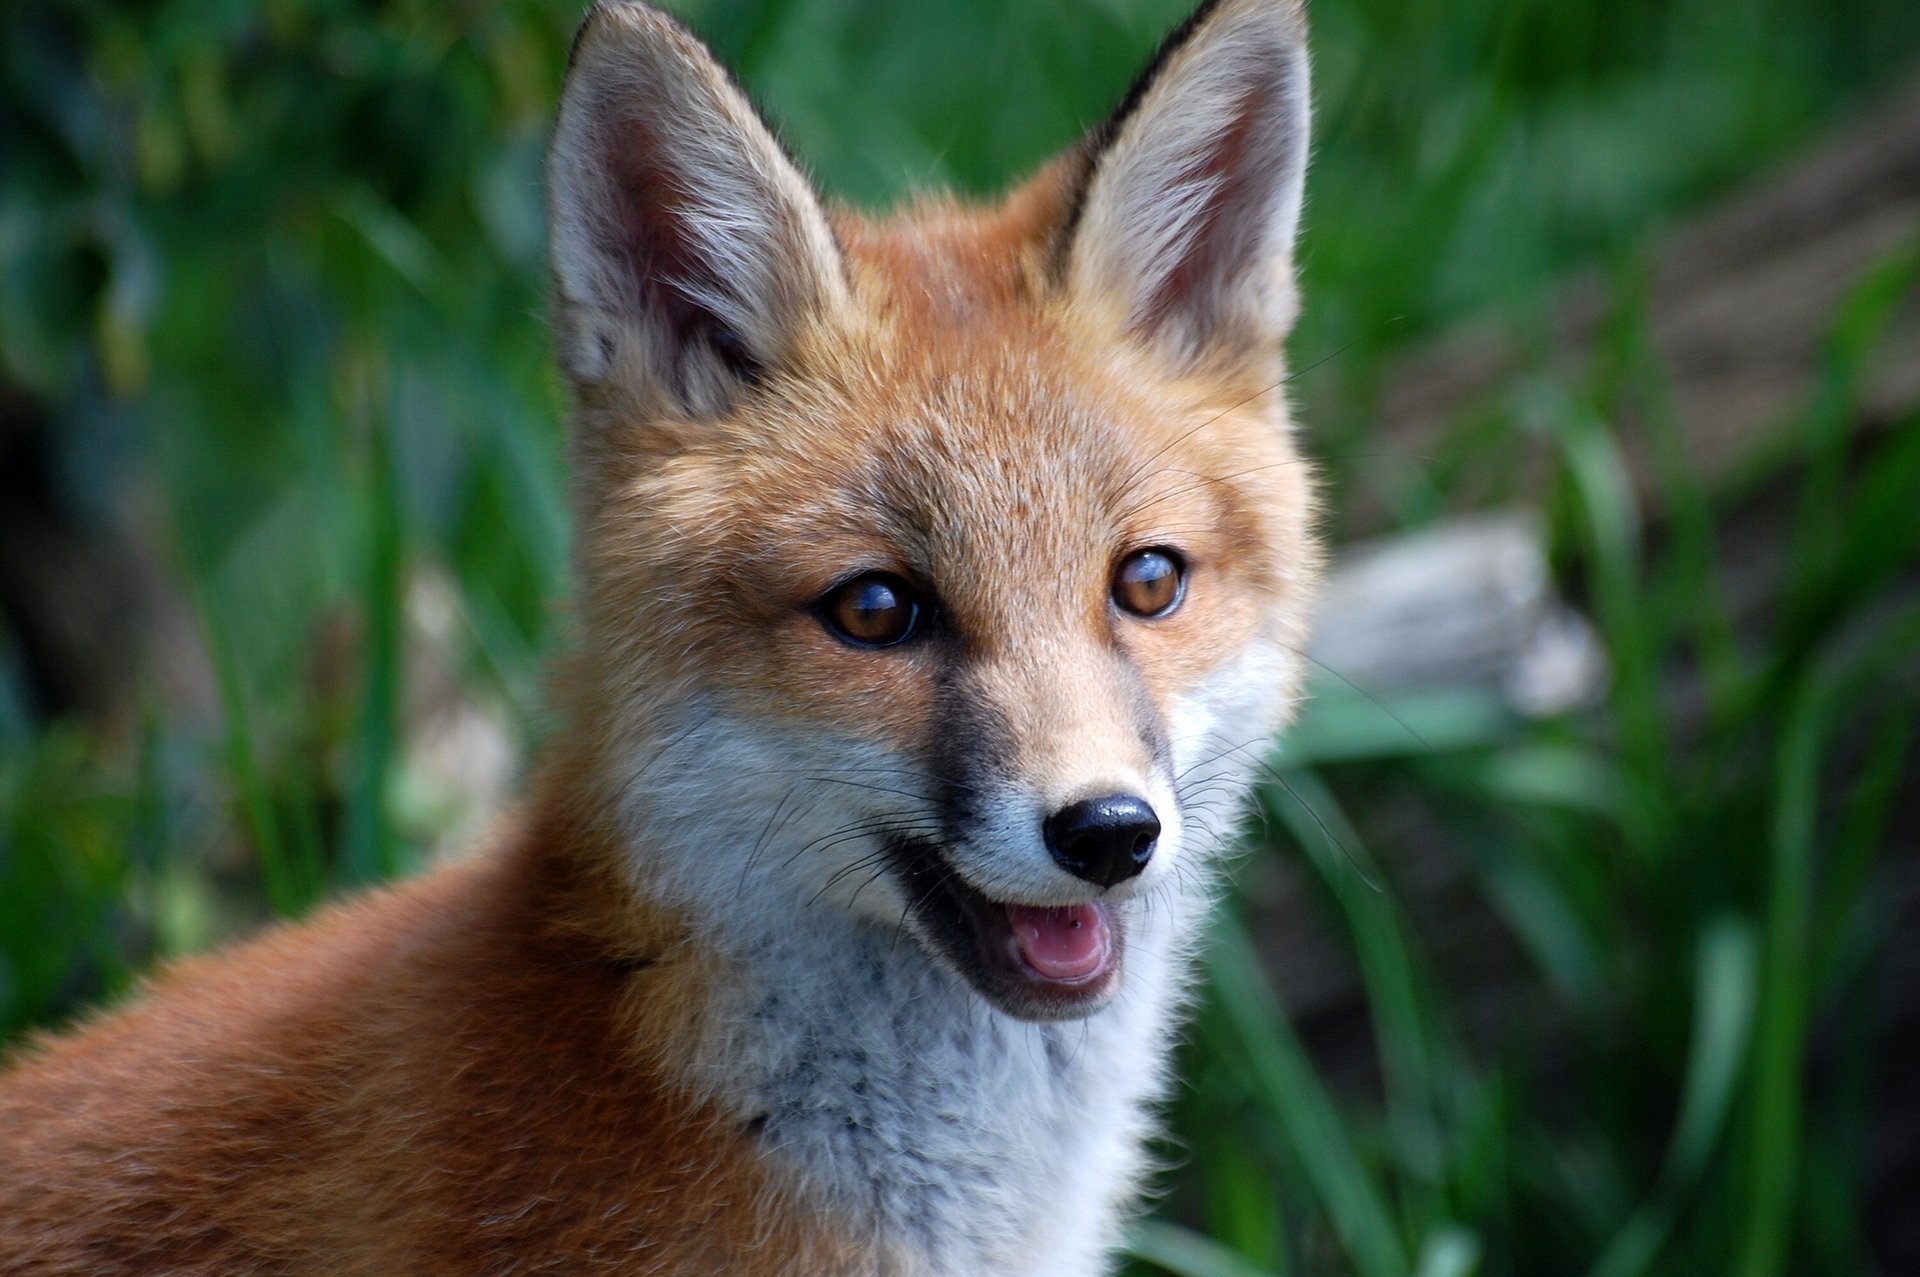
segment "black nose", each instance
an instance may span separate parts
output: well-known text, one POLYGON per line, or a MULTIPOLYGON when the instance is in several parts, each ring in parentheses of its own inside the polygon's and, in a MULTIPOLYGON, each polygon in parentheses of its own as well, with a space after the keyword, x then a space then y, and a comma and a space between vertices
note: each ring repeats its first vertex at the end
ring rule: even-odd
POLYGON ((1152 808, 1143 800, 1132 795, 1119 794, 1089 799, 1067 806, 1046 819, 1043 827, 1047 845, 1056 862, 1073 875, 1106 888, 1139 874, 1149 862, 1161 827, 1152 808))

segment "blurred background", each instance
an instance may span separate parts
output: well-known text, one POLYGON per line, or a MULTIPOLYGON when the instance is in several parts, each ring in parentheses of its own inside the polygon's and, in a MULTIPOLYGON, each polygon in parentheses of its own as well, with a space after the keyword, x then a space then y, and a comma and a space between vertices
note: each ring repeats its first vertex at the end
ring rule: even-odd
MULTIPOLYGON (((1341 551, 1309 714, 1275 757, 1182 1064, 1156 1213, 1137 1232, 1135 1270, 1211 1275, 1905 1274, 1920 1271, 1920 761, 1920 7, 1909 0, 1313 0, 1318 112, 1294 387, 1341 551)), ((541 660, 566 634, 561 398, 546 356, 540 157, 578 5, 272 0, 197 4, 8 0, 0 32, 0 1043, 118 996, 155 960, 206 947, 469 842, 511 797, 542 720, 541 660)), ((1103 116, 1187 0, 690 0, 678 6, 746 83, 829 194, 864 207, 936 184, 992 194, 1103 116)))

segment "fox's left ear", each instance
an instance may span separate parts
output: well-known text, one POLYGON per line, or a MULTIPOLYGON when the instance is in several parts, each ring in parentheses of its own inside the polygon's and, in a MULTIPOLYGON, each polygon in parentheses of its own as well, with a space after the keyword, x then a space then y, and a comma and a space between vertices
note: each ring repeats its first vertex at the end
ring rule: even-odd
POLYGON ((1056 267, 1070 292, 1183 365, 1271 353, 1289 330, 1297 312, 1292 260, 1308 152, 1309 88, 1305 16, 1299 0, 1209 0, 1171 37, 1112 118, 1083 143, 1077 180, 1054 250, 1056 267))

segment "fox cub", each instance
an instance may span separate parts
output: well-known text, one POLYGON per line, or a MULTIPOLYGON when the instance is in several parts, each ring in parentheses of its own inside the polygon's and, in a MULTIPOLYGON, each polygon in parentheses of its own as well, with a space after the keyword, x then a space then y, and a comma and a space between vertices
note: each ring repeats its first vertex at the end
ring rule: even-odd
POLYGON ((1305 20, 1298 0, 1216 0, 1177 31, 1111 119, 994 206, 926 199, 878 222, 824 204, 711 55, 681 25, 640 3, 602 3, 578 32, 549 161, 555 349, 574 401, 579 642, 556 682, 557 730, 520 818, 489 850, 160 976, 135 1004, 25 1049, 0 1081, 0 1271, 9 1274, 1093 1274, 1105 1271, 1133 1200, 1190 958, 1239 798, 1296 694, 1307 603, 1317 575, 1309 475, 1289 434, 1280 347, 1297 310, 1291 261, 1309 143, 1305 20))

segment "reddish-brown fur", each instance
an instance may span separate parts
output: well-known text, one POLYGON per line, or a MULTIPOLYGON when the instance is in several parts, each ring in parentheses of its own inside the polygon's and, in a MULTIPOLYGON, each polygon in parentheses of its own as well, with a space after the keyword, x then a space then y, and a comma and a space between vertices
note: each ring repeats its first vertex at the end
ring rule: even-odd
POLYGON ((577 865, 582 833, 556 814, 558 799, 486 855, 335 909, 216 958, 185 963, 160 978, 137 1006, 29 1051, 0 1093, 0 1272, 33 1273, 502 1273, 831 1271, 831 1240, 812 1234, 734 1130, 667 1083, 647 1044, 673 1040, 695 1008, 704 958, 666 922, 630 915, 612 927, 605 900, 621 898, 577 865))

